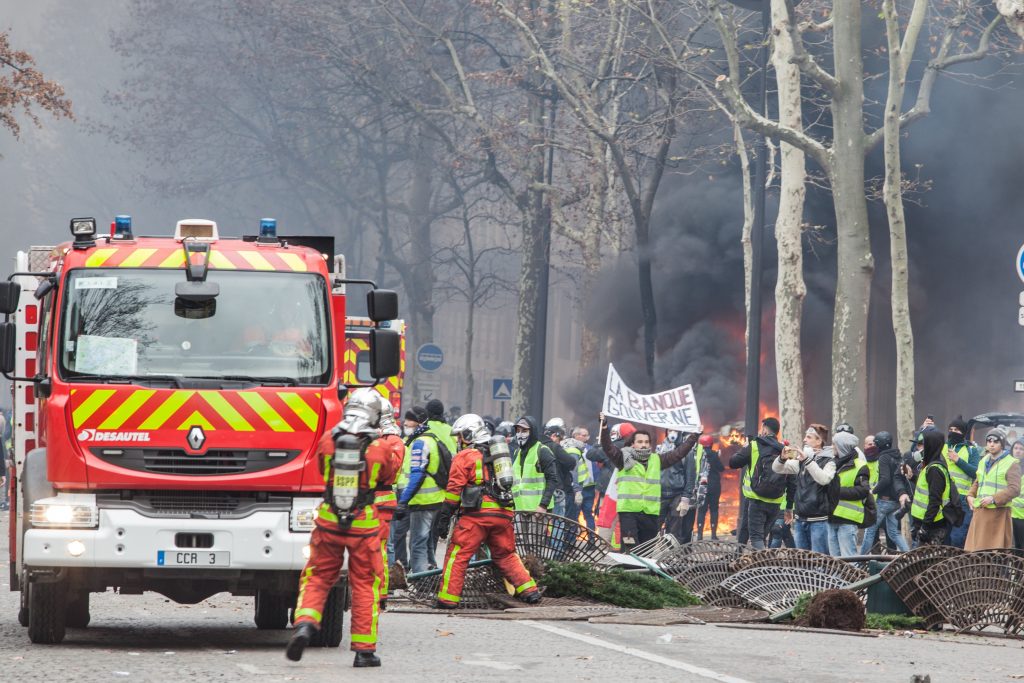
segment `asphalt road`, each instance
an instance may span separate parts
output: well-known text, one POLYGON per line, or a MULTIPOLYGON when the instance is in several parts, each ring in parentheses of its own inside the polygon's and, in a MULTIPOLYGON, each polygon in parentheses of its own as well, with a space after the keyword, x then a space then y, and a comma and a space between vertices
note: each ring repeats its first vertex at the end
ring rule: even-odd
MULTIPOLYGON (((156 594, 123 597, 110 592, 92 596, 92 621, 88 629, 70 629, 63 644, 54 646, 32 645, 16 618, 19 594, 10 592, 5 576, 0 597, 0 681, 269 681, 309 681, 366 680, 414 683, 440 681, 723 681, 875 682, 910 681, 913 674, 931 674, 931 681, 1008 681, 1024 679, 1024 641, 951 635, 861 637, 694 626, 656 627, 560 622, 508 622, 435 614, 385 613, 381 619, 379 651, 384 667, 374 670, 351 670, 352 654, 345 648, 308 650, 300 664, 287 661, 282 651, 289 632, 257 631, 252 622, 252 599, 219 595, 194 606, 177 605, 156 594)), ((7 555, 5 535, 0 555, 7 555)))

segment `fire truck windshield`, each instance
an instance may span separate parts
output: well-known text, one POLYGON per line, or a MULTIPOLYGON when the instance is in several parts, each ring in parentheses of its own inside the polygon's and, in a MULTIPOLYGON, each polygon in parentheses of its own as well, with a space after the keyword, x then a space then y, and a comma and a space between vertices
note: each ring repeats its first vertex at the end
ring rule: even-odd
POLYGON ((59 356, 62 376, 67 379, 163 377, 261 381, 266 383, 329 384, 331 367, 326 283, 319 274, 210 270, 209 281, 219 284, 220 295, 199 307, 175 298, 175 284, 185 278, 181 270, 89 268, 70 272, 64 291, 59 356))

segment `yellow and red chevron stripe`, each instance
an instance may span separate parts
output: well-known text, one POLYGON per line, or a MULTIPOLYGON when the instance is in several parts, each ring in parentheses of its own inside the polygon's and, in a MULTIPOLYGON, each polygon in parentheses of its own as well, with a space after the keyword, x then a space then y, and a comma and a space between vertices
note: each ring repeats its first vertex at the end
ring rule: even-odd
POLYGON ((161 390, 135 388, 73 389, 71 406, 74 429, 90 428, 99 430, 126 431, 186 430, 193 425, 201 425, 204 429, 242 432, 267 431, 289 433, 317 431, 321 417, 320 394, 311 390, 273 391, 161 390))
MULTIPOLYGON (((85 259, 85 267, 126 268, 169 268, 180 269, 185 267, 185 258, 183 249, 178 245, 171 247, 130 247, 124 245, 115 247, 101 247, 94 250, 85 259)), ((253 270, 307 272, 309 269, 305 258, 296 253, 287 252, 282 249, 222 249, 213 245, 208 263, 212 269, 227 270, 253 270)))
MULTIPOLYGON (((359 380, 357 372, 358 364, 358 353, 369 351, 369 337, 352 329, 347 329, 343 362, 343 372, 342 383, 349 387, 359 386, 365 384, 359 380)), ((405 349, 405 324, 400 322, 398 330, 401 334, 400 349, 400 369, 398 374, 388 378, 375 388, 394 405, 396 410, 400 409, 402 391, 404 380, 406 356, 405 349)))

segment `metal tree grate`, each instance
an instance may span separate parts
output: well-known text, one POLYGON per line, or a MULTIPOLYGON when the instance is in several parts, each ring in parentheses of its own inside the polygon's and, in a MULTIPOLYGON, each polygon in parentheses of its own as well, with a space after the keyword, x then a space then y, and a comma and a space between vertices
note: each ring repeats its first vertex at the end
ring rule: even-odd
POLYGON ((928 600, 915 581, 916 577, 930 567, 953 557, 963 554, 963 550, 952 546, 940 545, 924 545, 900 555, 881 570, 881 576, 913 614, 924 620, 923 628, 930 629, 943 623, 944 618, 935 606, 928 600))
POLYGON ((532 555, 542 560, 564 562, 578 562, 592 565, 596 565, 612 551, 611 545, 587 527, 567 518, 551 514, 530 512, 515 512, 514 527, 517 553, 522 557, 532 555))
POLYGON ((717 585, 703 592, 702 601, 704 605, 728 608, 749 609, 760 609, 760 608, 742 597, 725 588, 720 585, 717 585))
POLYGON ((722 586, 761 608, 773 613, 792 608, 803 593, 814 594, 825 590, 846 588, 849 583, 836 576, 814 569, 798 567, 761 566, 743 570, 728 577, 722 582, 722 586))
MULTIPOLYGON (((489 594, 506 592, 503 581, 499 578, 496 568, 492 565, 469 567, 467 570, 459 607, 469 609, 486 609, 494 606, 494 602, 489 598, 489 594)), ((422 604, 432 605, 436 598, 444 576, 441 572, 427 576, 407 580, 410 600, 422 604)))
POLYGON ((633 549, 631 554, 653 560, 657 562, 666 556, 672 553, 681 546, 678 540, 672 534, 666 534, 637 545, 633 549))
POLYGON ((1007 635, 1020 634, 1024 629, 1024 559, 1015 554, 997 551, 964 553, 931 566, 916 578, 917 584, 926 597, 950 624, 962 631, 973 629, 981 630, 989 626, 1000 626, 1007 635))
POLYGON ((733 563, 732 568, 735 572, 757 567, 775 567, 802 568, 821 572, 831 575, 848 584, 868 578, 867 572, 828 555, 808 550, 789 548, 779 548, 754 551, 739 558, 733 563))
POLYGON ((713 561, 689 564, 690 563, 681 563, 665 569, 666 573, 683 586, 696 595, 703 598, 711 590, 720 586, 725 579, 732 575, 731 564, 728 560, 713 561))
POLYGON ((725 560, 732 561, 749 552, 750 548, 745 545, 740 545, 734 542, 714 540, 700 540, 683 545, 660 558, 661 562, 668 567, 685 564, 698 564, 725 560))

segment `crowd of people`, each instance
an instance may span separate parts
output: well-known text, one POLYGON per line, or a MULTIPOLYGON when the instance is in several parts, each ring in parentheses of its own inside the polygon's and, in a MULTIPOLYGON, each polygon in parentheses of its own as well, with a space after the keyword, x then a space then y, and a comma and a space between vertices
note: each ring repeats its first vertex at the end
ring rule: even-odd
POLYGON ((1007 431, 997 426, 987 431, 983 449, 970 441, 967 422, 960 416, 950 422, 944 435, 929 416, 918 430, 908 451, 902 454, 888 431, 866 436, 862 443, 849 424, 840 423, 832 433, 822 423, 808 426, 800 449, 779 439, 779 422, 770 416, 761 422, 759 434, 730 458, 729 467, 741 470, 742 494, 738 541, 759 548, 784 545, 845 557, 875 552, 880 532, 885 534, 885 545, 876 550, 899 553, 921 544, 946 544, 970 551, 1014 547, 1024 550, 1024 496, 1021 491, 1021 469, 1024 462, 1024 439, 1011 440, 1007 431), (909 512, 908 535, 902 522, 909 512))

